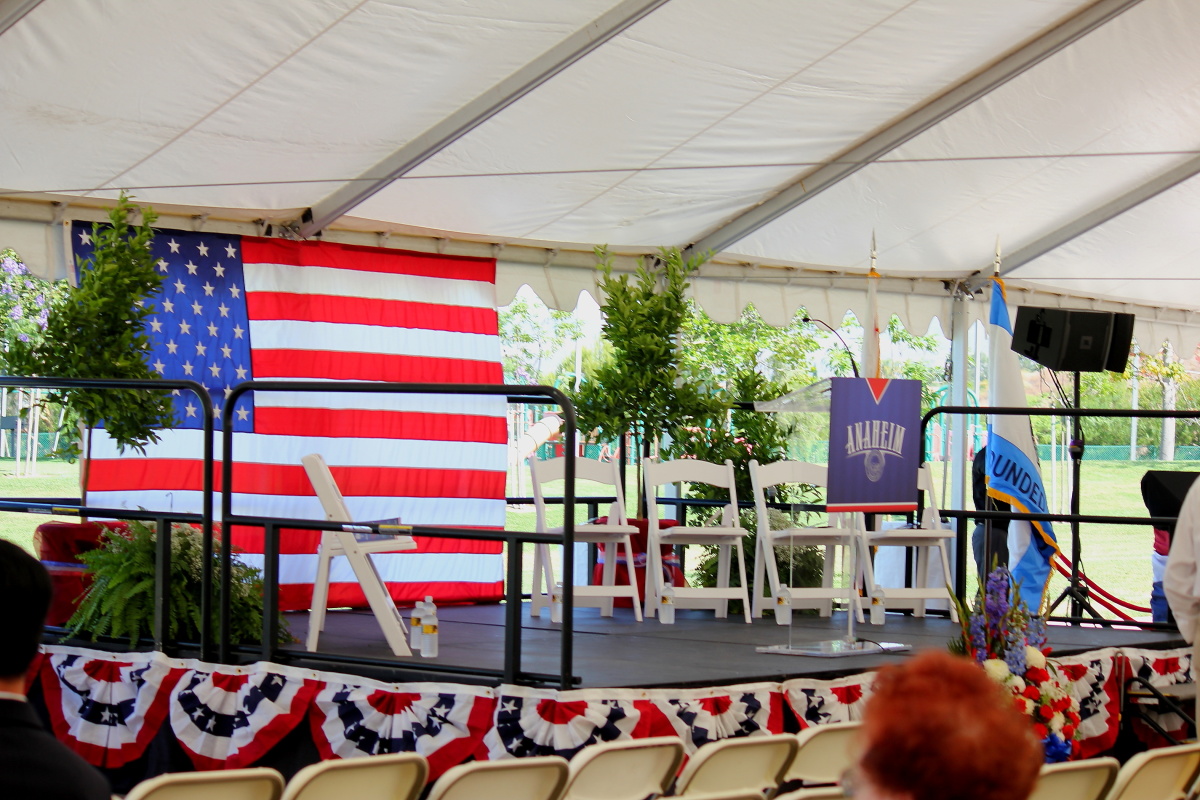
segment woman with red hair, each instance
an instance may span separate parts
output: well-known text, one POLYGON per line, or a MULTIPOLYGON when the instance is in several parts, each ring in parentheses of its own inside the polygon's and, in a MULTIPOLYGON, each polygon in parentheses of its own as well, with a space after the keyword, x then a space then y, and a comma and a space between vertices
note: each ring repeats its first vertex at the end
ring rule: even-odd
POLYGON ((932 650, 920 654, 904 664, 879 670, 864 713, 861 756, 857 766, 842 782, 848 796, 878 800, 1025 800, 1032 789, 1042 762, 1041 744, 1034 738, 1028 718, 1015 709, 1011 696, 971 660, 932 650))

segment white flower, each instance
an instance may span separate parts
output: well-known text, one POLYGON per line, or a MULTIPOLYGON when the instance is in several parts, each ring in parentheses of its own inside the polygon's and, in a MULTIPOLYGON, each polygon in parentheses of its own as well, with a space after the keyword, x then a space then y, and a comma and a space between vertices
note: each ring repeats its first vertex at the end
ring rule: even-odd
POLYGON ((1026 686, 1024 679, 1020 676, 1014 674, 1008 684, 1012 688, 1014 692, 1020 692, 1024 690, 1026 686))
POLYGON ((1041 651, 1031 646, 1026 645, 1025 650, 1025 658, 1027 666, 1044 669, 1046 666, 1046 657, 1041 651))
POLYGON ((1033 701, 1028 698, 1020 696, 1016 696, 1021 705, 1021 712, 1026 715, 1032 715, 1034 708, 1033 701))
POLYGON ((1066 720, 1064 715, 1060 712, 1054 714, 1049 721, 1048 725, 1051 731, 1057 733, 1061 732, 1066 720))
POLYGON ((1013 676, 1004 660, 993 658, 984 661, 982 665, 988 676, 994 680, 1002 684, 1007 684, 1013 676))

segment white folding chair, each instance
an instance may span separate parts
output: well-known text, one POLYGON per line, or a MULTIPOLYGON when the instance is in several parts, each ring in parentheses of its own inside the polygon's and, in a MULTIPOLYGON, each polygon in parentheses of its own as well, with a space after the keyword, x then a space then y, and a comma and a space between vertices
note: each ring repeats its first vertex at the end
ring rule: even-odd
POLYGON ((798 741, 794 735, 776 734, 723 739, 703 745, 691 757, 676 781, 673 795, 693 797, 725 792, 759 792, 761 797, 777 789, 798 749, 798 741))
MULTIPOLYGON (((637 532, 637 528, 627 523, 619 469, 616 462, 604 462, 578 457, 574 459, 576 485, 583 480, 603 485, 603 492, 614 496, 605 524, 577 524, 574 529, 576 542, 605 544, 602 585, 575 585, 572 589, 575 606, 599 606, 603 616, 613 616, 613 598, 630 598, 638 621, 643 621, 641 599, 637 584, 631 535, 637 532), (623 547, 627 566, 627 583, 619 586, 615 581, 618 546, 623 547)), ((562 527, 551 528, 547 522, 547 506, 544 495, 544 484, 564 479, 567 459, 563 457, 540 461, 531 457, 530 463, 538 533, 561 533, 562 527)), ((531 614, 541 617, 541 610, 552 605, 552 593, 556 585, 550 545, 540 543, 535 546, 533 566, 533 585, 531 595, 531 614)), ((565 553, 564 558, 573 557, 572 553, 565 553)))
MULTIPOLYGON (((769 488, 786 484, 805 484, 820 488, 828 487, 828 467, 799 461, 781 461, 764 465, 752 460, 749 465, 757 518, 757 536, 754 575, 753 616, 761 617, 765 598, 772 603, 778 602, 784 587, 777 565, 775 546, 820 546, 824 548, 822 588, 787 586, 792 607, 819 609, 822 616, 831 615, 833 600, 844 599, 859 621, 864 620, 859 590, 861 569, 859 563, 864 521, 860 513, 835 513, 828 515, 828 525, 772 529, 766 495, 769 488), (838 547, 844 551, 843 564, 847 585, 835 587, 836 557, 838 547)), ((788 624, 785 616, 777 613, 776 620, 779 624, 788 624)))
POLYGON ((480 800, 484 798, 519 798, 523 800, 558 800, 567 781, 568 765, 566 760, 558 756, 537 756, 496 761, 472 761, 452 767, 439 777, 431 788, 426 800, 480 800))
POLYGON ((728 616, 728 600, 739 599, 743 602, 745 621, 751 623, 751 607, 744 559, 743 540, 748 532, 738 525, 737 500, 733 462, 727 459, 723 465, 694 459, 680 459, 663 462, 646 462, 643 467, 647 498, 648 529, 645 614, 650 617, 658 613, 665 581, 660 547, 664 545, 691 544, 715 545, 719 547, 717 587, 673 587, 675 605, 679 607, 713 609, 719 619, 728 616), (705 484, 728 490, 730 503, 723 508, 719 524, 711 526, 679 525, 664 529, 659 529, 657 496, 661 486, 680 483, 705 484), (741 584, 738 588, 729 586, 730 553, 735 553, 741 584))
POLYGON ((798 750, 783 778, 783 783, 801 781, 806 784, 836 784, 844 771, 855 764, 857 756, 857 744, 861 723, 856 722, 829 723, 810 726, 797 734, 798 750))
POLYGON ((223 800, 279 800, 284 787, 283 776, 273 768, 251 768, 162 774, 140 782, 125 796, 126 800, 207 800, 213 797, 219 797, 223 800))
POLYGON ((376 797, 391 800, 416 800, 425 787, 428 774, 428 764, 424 756, 417 753, 409 752, 340 759, 330 759, 309 765, 298 771, 286 785, 282 800, 343 800, 347 798, 376 797))
POLYGON ((1190 795, 1200 771, 1200 741, 1187 744, 1154 749, 1133 755, 1119 770, 1114 784, 1107 796, 1107 800, 1182 800, 1190 795))
POLYGON ((682 739, 672 736, 621 740, 595 744, 583 748, 569 761, 569 778, 561 800, 640 800, 665 793, 673 782, 683 761, 684 749, 682 739))
POLYGON ((1120 765, 1116 759, 1107 757, 1047 764, 1042 767, 1033 790, 1029 796, 1029 800, 1103 800, 1115 781, 1120 765))
MULTIPOLYGON (((417 548, 412 536, 365 533, 346 528, 341 531, 322 531, 306 645, 308 650, 316 652, 320 633, 324 626, 330 579, 331 560, 338 556, 345 556, 355 575, 393 653, 398 656, 408 656, 412 654, 407 642, 405 626, 384 581, 370 558, 370 553, 403 551, 417 548)), ((300 459, 322 505, 327 521, 349 523, 354 522, 328 466, 320 454, 309 454, 300 459)))
POLYGON ((919 527, 871 531, 864 531, 862 563, 866 589, 873 605, 877 604, 883 608, 912 608, 916 617, 924 617, 926 600, 943 600, 947 602, 951 619, 957 622, 958 616, 949 585, 952 576, 948 554, 949 542, 956 537, 955 531, 942 520, 931 471, 927 463, 918 472, 918 491, 925 493, 926 502, 919 527), (914 549, 915 574, 911 587, 882 586, 877 584, 869 547, 895 546, 914 549), (939 561, 942 579, 931 579, 930 570, 935 551, 939 561))

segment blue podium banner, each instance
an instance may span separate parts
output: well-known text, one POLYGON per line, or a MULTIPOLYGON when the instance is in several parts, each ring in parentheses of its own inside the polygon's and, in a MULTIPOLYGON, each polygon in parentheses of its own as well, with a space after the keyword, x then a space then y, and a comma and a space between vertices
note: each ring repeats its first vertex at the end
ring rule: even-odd
POLYGON ((921 381, 908 379, 833 378, 831 382, 831 402, 827 506, 830 511, 895 512, 915 511, 917 505, 917 475, 920 462, 919 437, 921 381))

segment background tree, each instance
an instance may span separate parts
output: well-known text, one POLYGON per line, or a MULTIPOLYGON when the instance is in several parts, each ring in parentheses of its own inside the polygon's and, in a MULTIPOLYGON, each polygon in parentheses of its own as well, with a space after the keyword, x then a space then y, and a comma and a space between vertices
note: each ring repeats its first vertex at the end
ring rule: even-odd
MULTIPOLYGON (((569 344, 576 341, 582 336, 583 328, 581 323, 571 312, 549 309, 523 287, 510 304, 499 310, 499 321, 502 357, 506 383, 523 384, 554 383, 554 375, 549 373, 556 364, 553 360, 569 344)), ((559 359, 559 364, 566 363, 559 359)))

